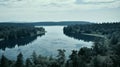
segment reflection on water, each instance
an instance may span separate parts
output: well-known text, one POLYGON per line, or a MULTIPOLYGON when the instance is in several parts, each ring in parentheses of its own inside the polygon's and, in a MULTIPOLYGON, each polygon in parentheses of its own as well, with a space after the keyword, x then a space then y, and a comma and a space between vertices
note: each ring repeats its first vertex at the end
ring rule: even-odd
MULTIPOLYGON (((35 39, 36 41, 37 36, 32 36, 34 37, 26 37, 17 39, 7 40, 0 41, 0 49, 6 50, 4 49, 7 48, 12 48, 16 46, 14 45, 22 46, 23 45, 27 45, 28 43, 32 43, 35 39)), ((41 34, 41 36, 42 36, 42 35, 41 34)))
MULTIPOLYGON (((8 48, 8 45, 6 49, 5 47, 3 51, 2 48, 3 50, 2 46, 0 46, 0 57, 3 53, 7 58, 12 59, 16 59, 17 54, 20 52, 22 52, 24 56, 24 58, 30 57, 34 50, 37 54, 40 54, 46 56, 51 56, 51 55, 55 57, 57 54, 57 49, 65 49, 66 51, 66 55, 67 57, 70 53, 71 55, 71 50, 76 49, 74 50, 78 50, 82 47, 91 47, 93 43, 92 41, 87 42, 83 40, 78 40, 73 38, 67 37, 69 36, 64 35, 63 30, 63 26, 44 26, 44 27, 47 32, 45 35, 46 36, 38 37, 30 38, 26 38, 26 39, 27 40, 19 41, 19 42, 21 44, 15 43, 19 45, 9 46, 8 48), (29 40, 27 41, 28 40, 27 39, 31 39, 29 40), (26 41, 26 42, 27 43, 23 42, 26 41), (24 45, 25 43, 26 45, 24 45), (28 42, 29 41, 29 44, 28 42), (14 48, 11 48, 12 47, 14 48)), ((13 42, 15 41, 10 41, 13 42)))

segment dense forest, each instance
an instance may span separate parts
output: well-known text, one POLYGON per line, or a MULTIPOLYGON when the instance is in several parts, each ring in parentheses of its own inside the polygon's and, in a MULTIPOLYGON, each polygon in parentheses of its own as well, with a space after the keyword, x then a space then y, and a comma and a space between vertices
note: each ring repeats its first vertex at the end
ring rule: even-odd
POLYGON ((34 36, 39 35, 41 35, 45 33, 45 29, 41 27, 40 28, 36 28, 36 27, 22 24, 2 24, 1 22, 0 27, 0 40, 6 40, 13 39, 17 39, 21 38, 34 36))
MULTIPOLYGON (((120 24, 119 22, 117 23, 107 23, 97 24, 81 25, 72 25, 65 27, 64 27, 63 31, 64 29, 64 34, 65 34, 69 36, 74 37, 74 35, 78 37, 79 37, 79 34, 83 34, 84 35, 88 34, 89 35, 90 33, 90 36, 94 36, 97 35, 98 37, 102 37, 96 40, 94 40, 94 44, 92 48, 90 49, 86 48, 86 49, 81 48, 80 50, 78 53, 78 56, 80 51, 80 53, 84 56, 84 55, 87 57, 85 57, 83 61, 85 62, 85 58, 89 57, 90 58, 92 59, 87 63, 85 63, 85 65, 89 65, 94 64, 94 66, 86 66, 89 67, 120 67, 120 24), (86 53, 85 55, 84 51, 86 53), (88 54, 87 56, 86 54, 87 54, 87 53, 88 53, 88 54), (88 49, 88 52, 87 51, 88 49)), ((78 57, 81 58, 81 57, 82 56, 78 57)), ((78 65, 77 67, 79 67, 78 65)), ((85 67, 84 65, 83 67, 85 67)))
POLYGON ((119 22, 117 23, 109 23, 95 24, 81 25, 72 25, 65 27, 64 28, 64 33, 67 34, 78 34, 76 33, 80 34, 85 33, 90 34, 94 34, 105 35, 109 35, 107 34, 111 35, 112 35, 112 34, 117 32, 117 34, 120 30, 120 23, 119 22))
POLYGON ((120 67, 120 23, 104 23, 102 24, 98 24, 82 25, 71 25, 64 28, 63 30, 66 35, 69 34, 69 35, 78 33, 79 34, 83 33, 92 34, 96 34, 105 36, 105 38, 103 39, 99 39, 94 41, 94 45, 91 48, 83 47, 78 51, 76 50, 72 50, 72 52, 68 59, 66 59, 66 55, 65 54, 66 50, 62 49, 58 49, 58 55, 55 57, 49 56, 51 57, 40 56, 42 55, 37 55, 35 51, 33 51, 33 53, 29 59, 28 57, 25 61, 23 60, 24 56, 23 57, 22 53, 18 54, 17 59, 15 60, 10 60, 4 56, 4 53, 2 56, 0 62, 0 67, 120 67))

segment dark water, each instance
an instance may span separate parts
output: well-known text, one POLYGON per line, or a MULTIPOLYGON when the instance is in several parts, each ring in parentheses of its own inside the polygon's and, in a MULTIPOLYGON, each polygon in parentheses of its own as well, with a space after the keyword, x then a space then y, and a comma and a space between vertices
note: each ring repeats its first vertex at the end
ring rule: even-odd
POLYGON ((15 61, 17 54, 18 56, 18 53, 22 52, 24 56, 24 58, 30 57, 34 50, 38 55, 40 54, 46 56, 51 56, 51 55, 55 57, 57 54, 57 49, 65 49, 66 51, 66 55, 67 57, 70 53, 71 55, 71 50, 76 49, 74 50, 78 50, 82 47, 91 47, 93 43, 92 41, 88 41, 80 40, 69 37, 65 35, 64 36, 63 30, 63 26, 44 26, 44 27, 47 32, 46 34, 40 37, 41 36, 35 37, 31 37, 33 38, 28 37, 23 39, 17 40, 11 40, 6 42, 2 41, 4 42, 0 42, 0 57, 3 53, 7 58, 12 59, 14 59, 15 61), (4 43, 4 47, 3 45, 4 43))
POLYGON ((5 50, 6 46, 8 48, 14 48, 16 44, 17 45, 19 46, 26 45, 29 43, 33 43, 32 42, 37 39, 37 36, 33 36, 35 37, 28 37, 17 39, 8 40, 0 41, 0 49, 5 50))

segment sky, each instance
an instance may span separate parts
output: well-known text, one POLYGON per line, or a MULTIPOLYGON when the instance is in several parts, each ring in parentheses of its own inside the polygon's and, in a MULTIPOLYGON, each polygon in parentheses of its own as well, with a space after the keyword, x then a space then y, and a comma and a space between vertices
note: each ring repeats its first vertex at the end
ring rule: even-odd
POLYGON ((83 21, 100 22, 115 22, 120 21, 120 0, 0 0, 0 22, 30 22, 47 21, 83 21))

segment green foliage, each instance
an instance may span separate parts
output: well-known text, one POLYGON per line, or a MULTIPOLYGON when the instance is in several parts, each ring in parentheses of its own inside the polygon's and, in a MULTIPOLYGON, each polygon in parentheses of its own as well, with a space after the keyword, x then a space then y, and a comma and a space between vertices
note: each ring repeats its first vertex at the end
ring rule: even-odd
POLYGON ((64 27, 63 31, 64 29, 64 33, 68 35, 69 34, 77 33, 75 34, 79 33, 78 34, 82 33, 95 34, 105 35, 109 35, 115 32, 119 32, 120 30, 120 23, 104 23, 100 24, 95 24, 81 25, 72 25, 65 27, 64 27))
POLYGON ((102 42, 95 42, 93 46, 93 52, 95 55, 99 55, 97 54, 102 55, 106 55, 107 49, 106 45, 101 43, 102 42))
POLYGON ((33 36, 42 35, 45 33, 45 29, 41 27, 39 28, 34 27, 34 26, 20 25, 14 25, 10 26, 12 25, 8 25, 2 24, 4 25, 0 25, 0 39, 8 40, 9 39, 15 39, 27 37, 33 36))
POLYGON ((65 53, 64 55, 65 50, 63 49, 64 50, 59 49, 58 52, 59 52, 57 58, 58 65, 61 67, 64 65, 66 59, 65 58, 65 53))
POLYGON ((32 55, 32 60, 34 65, 37 64, 37 55, 35 51, 34 51, 32 55))
POLYGON ((21 52, 20 54, 18 54, 16 63, 15 64, 16 67, 23 67, 24 66, 23 61, 23 56, 21 52))
POLYGON ((93 59, 93 66, 96 67, 100 67, 100 63, 99 56, 95 56, 93 59))
POLYGON ((1 62, 1 66, 0 67, 9 67, 9 60, 3 55, 2 54, 1 62))
MULTIPOLYGON (((96 41, 95 39, 94 44, 92 48, 91 49, 85 48, 81 48, 79 52, 78 53, 80 59, 78 60, 86 63, 78 63, 80 64, 84 64, 89 67, 120 67, 120 23, 103 23, 101 24, 97 24, 81 25, 73 25, 65 27, 64 26, 64 30, 63 28, 65 34, 69 36, 73 36, 79 38, 79 36, 81 33, 94 34, 103 35, 105 36, 104 39, 100 40, 102 39, 96 41)), ((69 66, 68 63, 67 61, 67 66, 69 66)))
POLYGON ((30 59, 28 57, 26 60, 25 67, 33 67, 33 65, 30 59))
POLYGON ((80 49, 78 53, 78 55, 81 59, 82 60, 86 63, 90 63, 91 58, 93 55, 92 49, 90 48, 84 47, 80 49))
POLYGON ((69 59, 69 64, 73 64, 72 65, 71 67, 78 67, 79 65, 78 59, 79 59, 78 55, 76 50, 73 50, 71 55, 69 56, 70 60, 69 59))

